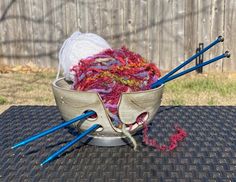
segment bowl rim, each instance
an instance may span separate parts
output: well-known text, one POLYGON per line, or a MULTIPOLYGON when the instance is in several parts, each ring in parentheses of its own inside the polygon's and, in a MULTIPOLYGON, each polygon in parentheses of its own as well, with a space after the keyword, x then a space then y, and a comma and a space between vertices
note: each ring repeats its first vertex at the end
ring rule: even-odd
MULTIPOLYGON (((57 85, 56 83, 62 80, 65 80, 65 77, 61 77, 63 78, 56 79, 52 82, 52 86, 62 90, 76 93, 93 93, 98 94, 97 92, 85 91, 81 91, 69 89, 64 88, 57 85)), ((143 93, 152 92, 158 90, 160 90, 166 85, 164 84, 160 85, 159 87, 147 90, 144 90, 132 92, 122 92, 121 95, 126 94, 134 94, 143 93)))

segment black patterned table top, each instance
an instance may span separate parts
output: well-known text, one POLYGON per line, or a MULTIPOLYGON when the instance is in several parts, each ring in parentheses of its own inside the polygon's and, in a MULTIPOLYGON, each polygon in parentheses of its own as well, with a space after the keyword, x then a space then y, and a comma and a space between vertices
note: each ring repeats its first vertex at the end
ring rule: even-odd
POLYGON ((17 142, 40 131, 47 129, 62 122, 60 114, 55 106, 13 106, 0 115, 0 181, 70 181, 154 181, 236 181, 236 107, 214 107, 200 106, 170 107, 161 107, 150 127, 150 136, 157 139, 164 144, 168 140, 168 136, 174 132, 173 126, 177 123, 188 132, 188 136, 174 151, 167 153, 161 153, 150 147, 142 144, 141 133, 138 137, 139 151, 135 152, 130 146, 114 147, 101 147, 86 145, 79 143, 69 150, 59 158, 42 167, 38 164, 47 157, 47 156, 61 147, 67 142, 74 138, 75 132, 69 128, 62 129, 55 133, 49 135, 20 148, 13 150, 10 147, 17 142))

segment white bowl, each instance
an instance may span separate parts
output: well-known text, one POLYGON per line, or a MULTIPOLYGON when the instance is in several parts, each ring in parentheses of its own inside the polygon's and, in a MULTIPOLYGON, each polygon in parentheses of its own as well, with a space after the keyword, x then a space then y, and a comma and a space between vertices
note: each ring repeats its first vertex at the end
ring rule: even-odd
MULTIPOLYGON (((72 125, 79 130, 86 130, 94 124, 98 124, 103 127, 99 130, 98 130, 88 137, 94 138, 88 143, 95 145, 104 146, 114 146, 127 144, 127 141, 125 141, 125 137, 120 129, 113 126, 112 122, 104 106, 101 98, 99 94, 94 92, 88 92, 71 90, 71 86, 63 78, 55 80, 52 84, 52 88, 56 103, 61 114, 64 120, 69 120, 77 116, 82 114, 87 111, 92 110, 97 113, 97 118, 89 118, 81 122, 77 122, 72 125)), ((119 117, 123 123, 129 125, 127 128, 133 136, 138 130, 142 129, 143 125, 136 123, 136 118, 141 114, 146 113, 145 122, 149 123, 153 118, 160 107, 164 86, 164 85, 154 89, 143 91, 134 92, 126 93, 122 93, 118 106, 119 117)))

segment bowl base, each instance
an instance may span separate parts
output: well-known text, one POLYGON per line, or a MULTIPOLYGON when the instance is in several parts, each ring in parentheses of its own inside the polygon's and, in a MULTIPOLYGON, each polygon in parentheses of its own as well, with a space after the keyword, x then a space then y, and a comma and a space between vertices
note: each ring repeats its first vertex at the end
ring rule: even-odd
POLYGON ((130 143, 128 139, 124 137, 116 136, 118 137, 100 137, 92 135, 87 135, 84 139, 80 140, 84 143, 86 143, 90 145, 103 146, 119 146, 126 145, 130 143))

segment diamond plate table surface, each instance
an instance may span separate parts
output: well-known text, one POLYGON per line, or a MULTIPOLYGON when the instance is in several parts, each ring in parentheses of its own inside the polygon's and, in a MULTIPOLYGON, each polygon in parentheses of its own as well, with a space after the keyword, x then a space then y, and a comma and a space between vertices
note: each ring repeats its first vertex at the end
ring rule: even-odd
POLYGON ((69 128, 61 129, 61 130, 15 150, 10 150, 12 145, 31 135, 62 122, 60 114, 55 106, 13 106, 0 115, 0 181, 89 181, 174 181, 178 180, 183 181, 236 181, 236 107, 231 106, 225 107, 221 106, 217 107, 198 106, 174 107, 161 107, 158 113, 150 126, 150 136, 156 138, 162 143, 168 141, 168 137, 173 131, 173 125, 178 122, 188 133, 188 137, 180 144, 176 150, 168 153, 161 153, 150 147, 144 145, 141 141, 141 132, 138 136, 139 151, 135 152, 130 146, 114 147, 101 147, 86 145, 79 143, 73 148, 70 149, 63 155, 47 165, 40 167, 40 162, 53 152, 60 148, 67 142, 73 138, 76 132, 69 128))

